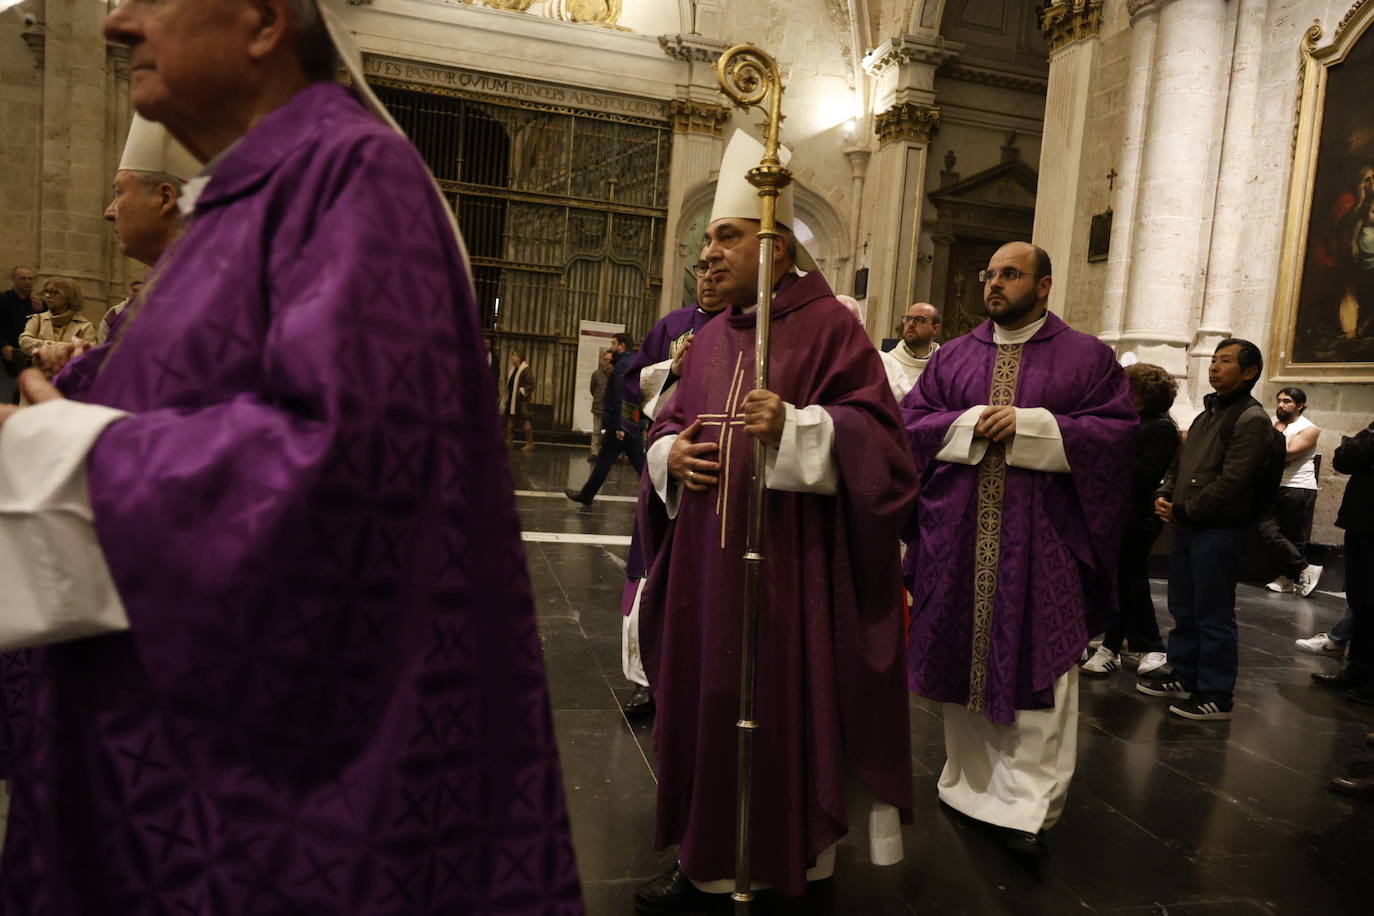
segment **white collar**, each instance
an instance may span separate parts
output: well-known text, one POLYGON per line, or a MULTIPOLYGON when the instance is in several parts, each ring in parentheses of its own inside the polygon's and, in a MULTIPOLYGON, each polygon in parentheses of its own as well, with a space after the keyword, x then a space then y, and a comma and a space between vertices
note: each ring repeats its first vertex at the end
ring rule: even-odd
POLYGON ((904 341, 899 340, 896 346, 886 352, 902 365, 912 368, 920 368, 925 366, 934 355, 940 346, 939 342, 931 341, 931 348, 926 357, 915 357, 907 350, 904 341))
POLYGON ((1001 345, 1008 344, 1021 344, 1031 339, 1045 324, 1049 315, 1048 309, 1040 319, 1020 329, 1008 330, 994 323, 993 332, 994 343, 1001 345))

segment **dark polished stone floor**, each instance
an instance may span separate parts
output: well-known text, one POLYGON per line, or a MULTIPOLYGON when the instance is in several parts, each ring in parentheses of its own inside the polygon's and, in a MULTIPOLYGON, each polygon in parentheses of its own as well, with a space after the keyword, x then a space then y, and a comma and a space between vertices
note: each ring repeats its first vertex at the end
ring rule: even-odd
MULTIPOLYGON (((904 829, 905 861, 888 870, 857 863, 843 848, 832 893, 796 906, 762 901, 757 912, 898 916, 909 914, 1115 914, 1119 916, 1228 916, 1232 914, 1367 914, 1374 908, 1374 806, 1334 795, 1323 784, 1334 772, 1374 773, 1374 748, 1364 747, 1364 734, 1374 730, 1374 711, 1311 685, 1309 673, 1334 668, 1335 662, 1296 652, 1292 640, 1332 626, 1342 611, 1341 599, 1319 593, 1306 600, 1242 586, 1239 601, 1241 675, 1233 721, 1198 723, 1169 717, 1165 702, 1138 695, 1128 674, 1082 682, 1078 768, 1064 818, 1050 834, 1051 858, 1038 873, 1016 863, 980 830, 947 814, 936 803, 935 781, 944 759, 941 723, 935 706, 913 696, 911 714, 917 804, 914 824, 904 829)), ((617 544, 535 542, 526 544, 538 607, 578 860, 589 914, 600 916, 631 914, 633 888, 672 864, 672 854, 652 851, 655 781, 648 725, 629 725, 617 705, 630 691, 620 672, 620 598, 625 547, 617 544)), ((628 535, 633 503, 600 501, 584 511, 560 496, 563 488, 580 486, 590 468, 584 450, 543 446, 532 454, 513 453, 517 488, 549 495, 518 497, 525 531, 591 535, 628 535)), ((608 479, 603 495, 635 495, 637 479, 623 464, 608 479)), ((1156 582, 1157 605, 1164 625, 1163 582, 1156 582)))

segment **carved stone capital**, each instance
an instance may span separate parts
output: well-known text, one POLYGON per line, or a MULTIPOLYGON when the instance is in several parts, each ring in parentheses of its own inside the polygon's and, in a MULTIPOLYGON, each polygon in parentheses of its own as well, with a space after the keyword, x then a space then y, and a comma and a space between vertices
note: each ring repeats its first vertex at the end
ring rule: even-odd
POLYGON ((1104 0, 1053 0, 1039 10, 1039 24, 1048 44, 1051 55, 1070 44, 1097 35, 1101 26, 1104 0))
POLYGON ((872 155, 870 150, 862 147, 854 147, 845 150, 845 154, 850 164, 852 177, 863 177, 866 173, 867 168, 872 155))
POLYGON ((724 41, 695 34, 659 35, 658 41, 665 54, 677 60, 685 62, 692 61, 713 64, 730 46, 724 41))
POLYGON ((45 29, 43 23, 36 23, 21 33, 21 37, 28 46, 35 59, 35 68, 43 71, 45 60, 45 29))
POLYGON ((703 134, 718 138, 723 136, 723 131, 731 116, 733 110, 726 106, 688 99, 676 98, 669 101, 668 109, 673 122, 675 132, 703 134))
POLYGON ((941 36, 930 37, 903 35, 885 41, 864 56, 862 63, 864 70, 875 78, 881 78, 894 69, 914 63, 927 65, 934 69, 955 56, 963 49, 961 44, 948 42, 941 36))
POLYGON ((895 141, 929 142, 932 135, 937 132, 941 118, 940 107, 919 105, 911 102, 905 102, 894 105, 887 110, 876 115, 874 125, 880 144, 884 146, 895 141))
POLYGON ((116 44, 107 44, 107 53, 112 71, 117 79, 126 82, 130 80, 130 51, 127 46, 116 44))
POLYGON ((1127 0, 1127 11, 1132 20, 1139 16, 1154 12, 1168 4, 1171 0, 1127 0))

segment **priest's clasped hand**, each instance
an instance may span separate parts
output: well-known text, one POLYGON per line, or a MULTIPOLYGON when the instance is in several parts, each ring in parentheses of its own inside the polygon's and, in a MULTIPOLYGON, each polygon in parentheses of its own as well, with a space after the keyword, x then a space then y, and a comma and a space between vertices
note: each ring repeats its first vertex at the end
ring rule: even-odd
POLYGON ((767 390, 755 389, 746 395, 742 404, 742 411, 745 421, 744 432, 760 440, 769 447, 776 448, 780 446, 786 418, 785 404, 779 396, 767 390))
MULTIPOLYGON (((28 369, 21 373, 18 378, 19 387, 27 402, 32 405, 63 398, 62 394, 45 378, 41 371, 34 369, 28 369)), ((25 408, 11 405, 2 405, 0 409, 0 426, 14 414, 25 408)))
POLYGON ((1014 437, 1016 429, 1016 419, 1015 406, 990 406, 984 410, 974 428, 975 437, 985 438, 995 442, 1003 442, 1014 437))
POLYGON ((698 419, 678 434, 669 452, 667 464, 670 475, 681 482, 689 491, 702 492, 717 484, 721 465, 710 457, 719 452, 719 444, 714 442, 694 442, 702 427, 702 422, 698 419))

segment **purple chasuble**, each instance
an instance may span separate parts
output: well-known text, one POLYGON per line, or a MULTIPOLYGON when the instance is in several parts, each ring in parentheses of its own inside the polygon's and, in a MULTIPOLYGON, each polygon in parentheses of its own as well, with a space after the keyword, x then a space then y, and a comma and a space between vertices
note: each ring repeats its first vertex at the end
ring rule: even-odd
MULTIPOLYGON (((763 552, 753 800, 753 877, 793 895, 804 892, 805 870, 819 852, 847 833, 846 773, 860 778, 878 798, 906 810, 913 803, 897 540, 915 497, 915 472, 880 358, 862 328, 835 298, 819 272, 784 278, 774 303, 769 388, 795 406, 823 405, 834 420, 839 489, 834 496, 767 490, 763 552)), ((721 443, 722 485, 703 493, 683 492, 677 517, 668 522, 660 501, 646 492, 640 500, 649 566, 639 622, 644 661, 657 704, 654 743, 659 767, 657 847, 681 844, 679 857, 689 875, 701 881, 733 876, 740 649, 752 439, 742 432, 741 401, 753 386, 755 316, 732 311, 698 331, 672 402, 652 431, 651 440, 704 420, 698 440, 721 443)))
POLYGON ((915 693, 937 701, 962 704, 998 723, 1012 723, 1017 709, 1052 708, 1054 682, 1074 665, 1091 635, 1104 629, 1115 610, 1115 574, 1137 419, 1125 374, 1108 346, 1049 314, 1043 327, 1024 345, 996 345, 991 321, 941 347, 901 406, 922 481, 914 535, 908 546, 904 571, 913 599, 909 652, 910 686, 915 693), (968 408, 982 404, 1048 409, 1057 420, 1070 473, 1053 473, 1006 466, 1003 448, 994 444, 978 467, 935 460, 950 426, 968 408))
POLYGON ((68 395, 133 412, 107 429, 89 458, 89 481, 98 537, 131 622, 131 631, 4 657, 4 710, 13 797, 0 877, 0 911, 16 914, 506 914, 582 914, 540 648, 507 464, 471 286, 444 211, 418 154, 404 139, 373 119, 342 86, 314 84, 257 124, 217 165, 182 239, 157 267, 138 313, 125 316, 117 342, 96 351, 99 371, 72 371, 68 395))
MULTIPOLYGON (((661 318, 647 334, 639 350, 632 358, 623 379, 623 385, 626 399, 642 405, 643 395, 640 379, 644 368, 668 360, 674 345, 688 334, 697 332, 708 322, 725 311, 707 312, 696 305, 675 310, 661 318)), ((640 529, 636 523, 627 557, 626 576, 630 581, 643 578, 645 571, 640 529)), ((622 613, 628 616, 632 606, 635 590, 628 587, 622 605, 622 613)))

